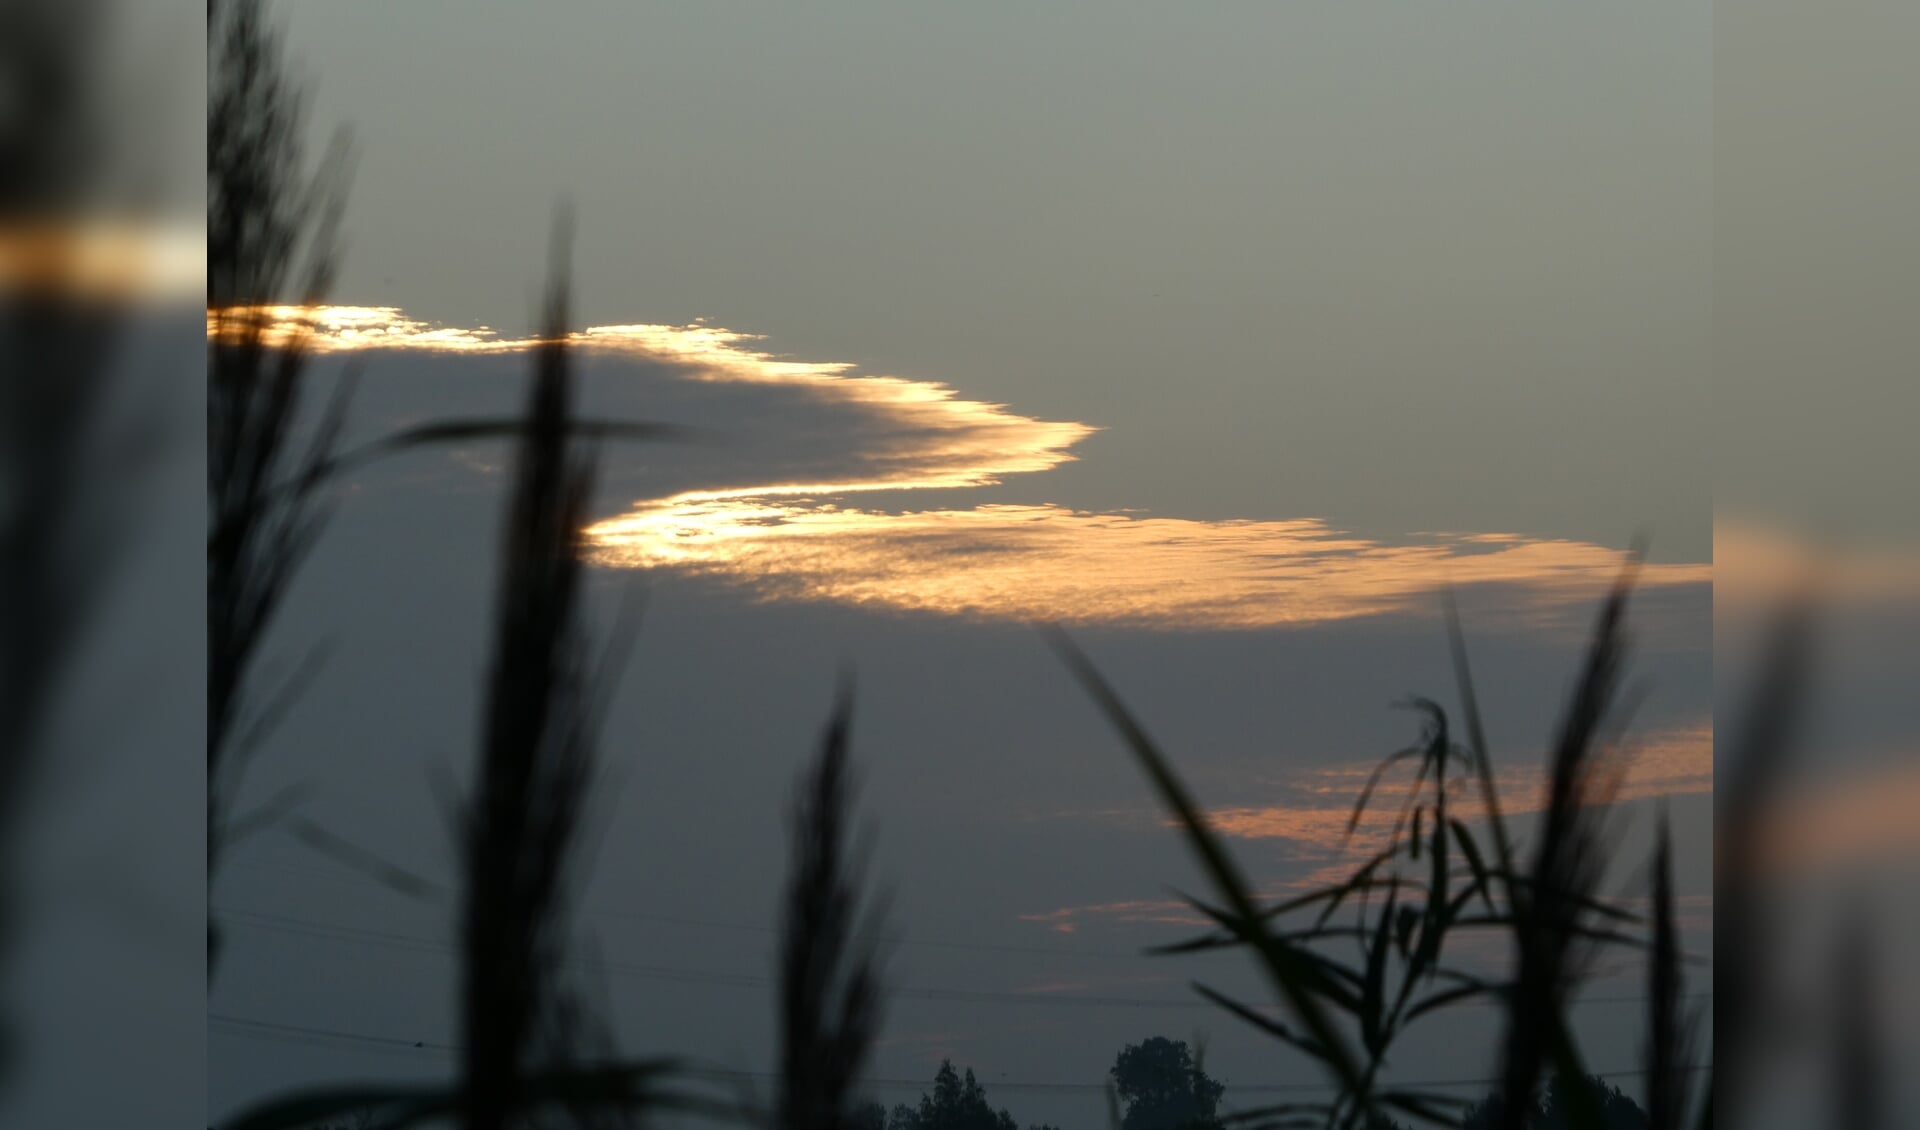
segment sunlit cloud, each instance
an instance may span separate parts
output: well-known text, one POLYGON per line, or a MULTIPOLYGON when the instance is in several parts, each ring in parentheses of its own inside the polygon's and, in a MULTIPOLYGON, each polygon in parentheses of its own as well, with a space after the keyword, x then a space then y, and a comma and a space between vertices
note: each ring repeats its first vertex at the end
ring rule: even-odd
MULTIPOLYGON (((634 503, 627 513, 595 523, 585 532, 589 560, 602 567, 664 570, 731 583, 758 599, 836 603, 884 611, 987 619, 1208 629, 1265 628, 1432 610, 1445 586, 1503 585, 1502 614, 1525 622, 1590 601, 1617 577, 1622 559, 1616 550, 1588 543, 1482 530, 1424 534, 1396 544, 1351 535, 1320 518, 1206 521, 1122 512, 1091 512, 1051 503, 986 502, 968 507, 914 508, 913 492, 983 489, 1075 460, 1074 447, 1096 429, 1088 423, 1034 419, 930 381, 860 374, 848 363, 799 361, 766 352, 754 336, 697 321, 686 325, 629 324, 592 327, 569 336, 586 352, 647 360, 688 382, 759 386, 853 412, 852 423, 817 437, 803 431, 798 440, 825 447, 783 479, 733 468, 691 488, 634 503)), ((385 350, 488 354, 528 349, 537 339, 422 323, 392 306, 257 310, 272 340, 301 335, 318 351, 385 350)), ((1701 585, 1711 580, 1708 564, 1659 564, 1642 571, 1644 586, 1701 585)))
POLYGON ((1909 869, 1920 856, 1920 822, 1914 815, 1920 808, 1920 758, 1907 751, 1882 763, 1843 771, 1829 780, 1802 788, 1791 801, 1766 814, 1762 843, 1766 870, 1778 876, 1819 874, 1889 865, 1909 869))
MULTIPOLYGON (((997 485, 1003 476, 1041 472, 1076 458, 1069 449, 1097 429, 1084 423, 1043 421, 1014 413, 1002 405, 964 398, 944 383, 855 373, 852 363, 794 361, 756 348, 759 337, 700 322, 679 325, 634 324, 591 327, 568 336, 572 345, 590 352, 643 359, 667 367, 681 380, 768 387, 804 395, 815 402, 852 408, 883 422, 887 433, 911 438, 878 451, 862 450, 846 476, 687 493, 675 497, 682 503, 710 503, 727 499, 830 495, 864 492, 970 488, 997 485)), ((264 341, 277 344, 298 339, 315 352, 409 351, 439 354, 491 354, 530 350, 540 339, 502 336, 487 327, 468 329, 439 326, 413 319, 393 306, 279 306, 209 313, 209 335, 221 333, 221 320, 260 319, 264 341)))
MULTIPOLYGON (((1372 763, 1333 766, 1297 773, 1280 785, 1281 799, 1268 804, 1214 806, 1205 811, 1213 830, 1226 837, 1280 847, 1285 873, 1264 880, 1258 898, 1276 901, 1346 881, 1359 861, 1385 847, 1401 814, 1414 771, 1385 777, 1357 821, 1353 821, 1354 802, 1373 769, 1372 763)), ((1711 794, 1713 785, 1713 737, 1710 721, 1658 730, 1621 749, 1615 803, 1711 794)), ((1799 845, 1811 834, 1825 845, 1920 845, 1910 822, 1897 831, 1889 814, 1920 797, 1920 774, 1889 791, 1898 801, 1876 802, 1859 793, 1837 799, 1830 813, 1796 825, 1799 845), (1845 814, 1870 813, 1861 833, 1850 838, 1826 834, 1826 827, 1845 814)), ((1173 900, 1127 900, 1067 907, 1020 915, 1019 919, 1067 935, 1096 924, 1144 924, 1207 927, 1213 923, 1184 902, 1173 900)), ((1536 814, 1544 809, 1546 777, 1541 769, 1511 769, 1496 774, 1496 790, 1504 817, 1536 814)), ((1055 818, 1119 821, 1140 827, 1177 827, 1177 822, 1156 813, 1137 810, 1059 813, 1055 818)), ((1684 895, 1676 900, 1684 929, 1712 929, 1712 895, 1684 895)), ((1472 823, 1485 814, 1474 789, 1449 792, 1449 814, 1472 823)), ((1645 898, 1628 897, 1610 900, 1625 909, 1645 911, 1645 898)))
POLYGON ((1750 615, 1771 610, 1787 595, 1807 587, 1824 605, 1872 609, 1913 608, 1920 600, 1920 547, 1894 539, 1813 539, 1788 527, 1717 517, 1714 526, 1714 552, 1716 567, 1716 610, 1750 615))
POLYGON ((1012 991, 1037 995, 1068 995, 1109 992, 1119 989, 1132 989, 1150 985, 1161 985, 1177 982, 1177 978, 1161 975, 1119 975, 1068 979, 1053 978, 1018 986, 1012 991))
MULTIPOLYGON (((1703 721, 1695 725, 1662 730, 1646 735, 1628 749, 1628 758, 1618 797, 1622 801, 1642 800, 1668 796, 1712 794, 1714 778, 1714 736, 1711 722, 1703 721)), ((1543 778, 1536 788, 1536 811, 1544 786, 1543 778)))
POLYGON ((437 352, 509 352, 529 349, 537 339, 502 338, 488 327, 468 329, 435 326, 406 316, 398 307, 333 305, 323 306, 274 305, 208 310, 208 336, 217 337, 237 327, 259 323, 262 340, 269 345, 284 345, 296 340, 316 353, 352 352, 370 349, 398 349, 437 352))
MULTIPOLYGON (((1573 541, 1513 539, 1467 547, 1454 541, 1394 546, 1341 533, 1319 519, 1207 521, 1086 512, 1053 505, 988 504, 971 508, 896 512, 842 507, 820 491, 782 487, 754 496, 743 490, 718 499, 697 492, 639 505, 628 515, 596 524, 587 531, 596 564, 636 568, 662 567, 741 582, 768 599, 818 600, 895 610, 1023 620, 1217 628, 1271 627, 1431 609, 1435 593, 1450 585, 1500 584, 1514 586, 1516 610, 1588 602, 1617 577, 1622 559, 1613 549, 1573 541)), ((1708 565, 1656 565, 1643 574, 1643 585, 1704 584, 1711 578, 1708 565)))
MULTIPOLYGON (((1348 765, 1304 773, 1287 784, 1285 800, 1277 804, 1212 808, 1207 815, 1219 832, 1235 838, 1285 840, 1309 850, 1309 854, 1343 856, 1368 853, 1385 845, 1400 814, 1414 771, 1385 778, 1349 832, 1355 802, 1372 766, 1348 765)), ((1710 721, 1650 733, 1619 751, 1619 784, 1612 797, 1618 803, 1667 797, 1710 794, 1713 790, 1713 735, 1710 721)), ((1544 810, 1548 781, 1543 767, 1505 769, 1495 775, 1496 793, 1503 816, 1526 815, 1544 810)), ((1453 811, 1470 819, 1484 814, 1476 791, 1466 790, 1449 796, 1453 811)))
POLYGON ((92 216, 0 223, 0 296, 57 297, 119 301, 170 300, 205 290, 205 234, 188 224, 152 218, 92 216))
POLYGON ((1106 903, 1064 907, 1048 911, 1018 915, 1019 920, 1040 925, 1056 933, 1072 934, 1089 921, 1108 923, 1203 926, 1212 924, 1186 903, 1175 900, 1127 900, 1106 903))

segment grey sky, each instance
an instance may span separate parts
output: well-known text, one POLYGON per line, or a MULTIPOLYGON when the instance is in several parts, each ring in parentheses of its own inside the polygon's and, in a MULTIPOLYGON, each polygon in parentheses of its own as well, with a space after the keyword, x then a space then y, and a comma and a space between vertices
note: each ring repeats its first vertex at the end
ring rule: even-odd
MULTIPOLYGON (((1123 1041, 1207 1031, 1215 1070, 1243 1084, 1312 1080, 1299 1067, 1207 1009, 1019 1001, 1048 984, 1066 996, 1183 1001, 1190 976, 1256 992, 1237 961, 1178 964, 1128 955, 1189 928, 1141 921, 1197 879, 1122 749, 1030 627, 1001 620, 858 611, 832 602, 756 602, 751 582, 688 579, 657 570, 645 576, 648 611, 606 731, 605 829, 584 903, 615 1022, 629 1051, 675 1050, 740 1071, 768 1069, 770 943, 790 779, 809 751, 842 665, 858 679, 856 750, 868 782, 863 809, 878 823, 877 876, 896 891, 895 1004, 871 1076, 921 1081, 949 1053, 993 1081, 1097 1081, 1123 1041), (937 998, 948 990, 990 995, 979 1002, 937 998)), ((323 640, 330 658, 249 781, 255 797, 302 781, 312 819, 387 859, 442 879, 456 869, 445 804, 468 770, 484 641, 499 452, 485 448, 402 459, 359 476, 313 560, 272 649, 284 663, 323 640)), ((266 835, 235 854, 212 894, 234 932, 209 1008, 216 1016, 356 1034, 375 1043, 213 1024, 209 1094, 215 1110, 297 1081, 442 1073, 452 1017, 447 904, 398 900, 281 835, 266 835)), ((1441 624, 1428 611, 1281 630, 1205 631, 1080 628, 1081 638, 1166 742, 1209 805, 1286 807, 1316 772, 1362 765, 1412 737, 1413 719, 1389 704, 1415 691, 1451 698, 1441 624)), ((1583 608, 1569 608, 1565 630, 1509 614, 1524 590, 1494 587, 1464 593, 1488 715, 1505 765, 1524 768, 1543 746, 1572 667, 1583 608)), ((1708 590, 1694 583, 1644 593, 1639 670, 1654 688, 1640 725, 1654 739, 1699 725, 1709 704, 1708 590)), ((369 355, 357 428, 376 435, 450 400, 471 412, 501 405, 520 387, 524 357, 369 355)), ((766 414, 746 392, 675 391, 618 362, 588 364, 588 401, 616 414, 649 402, 754 421, 766 414)), ((616 513, 652 480, 675 490, 689 472, 712 475, 713 451, 613 450, 598 510, 616 513)), ((1468 1021, 1408 1046, 1405 1077, 1479 1078, 1492 1032, 1468 1021)), ((1103 1116, 1098 1092, 1010 1091, 993 1096, 1025 1120, 1087 1127, 1103 1116)), ((1240 837, 1234 844, 1261 883, 1295 881, 1323 859, 1307 841, 1240 837)), ((1708 796, 1676 796, 1688 896, 1706 894, 1708 796)), ((1581 1015, 1606 1069, 1630 1065, 1632 1004, 1598 1003, 1581 1015)), ((1630 890, 1652 807, 1634 802, 1617 890, 1630 890)), ((636 574, 600 571, 594 608, 604 625, 636 574)), ((1634 996, 1638 980, 1616 976, 1594 995, 1634 996)))
POLYGON ((579 204, 578 312, 585 323, 711 319, 795 356, 950 383, 967 394, 1106 428, 1032 500, 1218 518, 1317 516, 1378 538, 1424 529, 1512 530, 1620 545, 1642 528, 1669 559, 1706 561, 1709 494, 1701 432, 1708 390, 1711 151, 1709 5, 1243 5, 1202 14, 1166 5, 916 6, 342 3, 286 3, 297 54, 314 81, 316 126, 351 125, 360 147, 339 301, 400 305, 424 319, 524 329, 555 198, 579 204))
MULTIPOLYGON (((1705 562, 1710 550, 1705 420, 1709 362, 1710 31, 1707 5, 1244 6, 1199 16, 1170 6, 894 7, 311 2, 282 4, 320 126, 351 124, 359 146, 338 302, 387 305, 454 326, 525 331, 556 197, 577 203, 576 306, 582 324, 714 320, 794 357, 945 384, 1027 418, 1097 425, 1068 462, 981 488, 841 501, 877 510, 1037 503, 1201 521, 1317 519, 1385 546, 1427 542, 1426 531, 1507 532, 1615 547, 1649 529, 1662 562, 1705 562)), ((1196 879, 1120 747, 1029 628, 1008 618, 906 613, 833 599, 762 601, 750 577, 645 574, 652 603, 604 743, 617 775, 587 905, 624 1045, 766 1070, 770 1011, 765 979, 788 784, 812 744, 842 663, 859 679, 856 744, 903 933, 892 981, 905 987, 1184 1000, 1190 976, 1249 987, 1236 962, 1177 967, 1129 955, 1184 928, 1130 920, 1115 904, 1161 901, 1196 879)), ((327 639, 331 657, 250 784, 312 783, 312 817, 393 860, 442 877, 454 871, 441 779, 465 779, 482 657, 499 451, 482 448, 388 463, 353 483, 272 644, 282 663, 327 639)), ((441 1073, 453 1016, 446 911, 359 885, 285 836, 264 836, 223 874, 211 900, 233 913, 234 944, 209 1006, 217 1016, 422 1042, 418 1050, 213 1025, 208 1093, 214 1112, 295 1081, 441 1073)), ((1369 762, 1413 736, 1394 699, 1452 685, 1431 603, 1289 629, 1083 626, 1081 635, 1213 804, 1283 808, 1305 777, 1369 762)), ((1123 1042, 1211 1033, 1210 1069, 1239 1083, 1304 1081, 1304 1069, 1208 1010, 928 999, 899 998, 871 1076, 927 1080, 943 1053, 970 1064, 1016 1117, 1087 1130, 1105 1116, 1099 1093, 996 1092, 994 1080, 1098 1080, 1123 1042)), ((702 385, 628 363, 587 364, 589 403, 757 436, 722 450, 610 450, 597 515, 680 489, 842 472, 897 437, 875 421, 773 387, 702 385)), ((1531 590, 1516 583, 1465 594, 1496 745, 1516 769, 1545 744, 1587 612, 1577 603, 1531 621, 1501 615, 1531 590)), ((525 358, 372 353, 356 413, 360 433, 514 402, 525 358)), ((1708 715, 1710 592, 1699 582, 1654 586, 1641 603, 1649 735, 1692 734, 1708 715)), ((1408 1047, 1404 1078, 1483 1076, 1491 1027, 1471 1022, 1408 1047)), ((1630 1065, 1637 1052, 1633 1008, 1602 1003, 1580 1014, 1599 1069, 1630 1065)), ((1707 896, 1709 797, 1676 796, 1687 896, 1707 896)), ((1246 837, 1235 842, 1262 881, 1296 881, 1318 862, 1303 840, 1246 837)), ((1651 806, 1633 802, 1622 858, 1637 866, 1651 806)), ((602 624, 635 573, 596 572, 602 624)), ((1595 994, 1633 996, 1630 977, 1595 994)))

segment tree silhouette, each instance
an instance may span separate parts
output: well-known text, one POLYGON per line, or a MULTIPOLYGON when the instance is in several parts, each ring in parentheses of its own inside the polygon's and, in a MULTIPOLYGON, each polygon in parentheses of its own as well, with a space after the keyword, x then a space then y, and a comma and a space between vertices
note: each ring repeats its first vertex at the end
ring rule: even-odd
POLYGON ((985 1090, 977 1081, 971 1067, 961 1073, 956 1071, 950 1060, 943 1060, 931 1094, 923 1094, 917 1108, 902 1104, 895 1107, 888 1122, 888 1130, 1018 1130, 1016 1122, 1005 1109, 995 1111, 988 1103, 985 1090))
POLYGON ((1207 1076, 1195 1061, 1187 1043, 1154 1036, 1137 1045, 1129 1045, 1120 1052, 1110 1072, 1125 1109, 1121 1130, 1169 1130, 1219 1126, 1216 1110, 1225 1086, 1207 1076))

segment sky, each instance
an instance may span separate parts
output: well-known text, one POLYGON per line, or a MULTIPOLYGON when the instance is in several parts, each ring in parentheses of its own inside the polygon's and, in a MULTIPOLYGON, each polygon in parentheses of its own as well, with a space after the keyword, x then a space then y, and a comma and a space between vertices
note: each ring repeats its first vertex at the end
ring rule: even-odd
MULTIPOLYGON (((748 1075, 771 1069, 770 952, 790 790, 846 671, 878 881, 892 891, 894 1002, 868 1074, 883 1102, 910 1101, 951 1055, 1022 1121, 1097 1126, 1102 1076, 1124 1042, 1202 1034, 1231 1104, 1315 1077, 1192 995, 1191 979, 1254 993, 1242 963, 1139 956, 1196 928, 1174 893, 1200 880, 1125 750, 1033 627, 1064 623, 1172 754, 1263 890, 1295 890, 1341 864, 1340 820, 1365 769, 1418 734, 1408 694, 1454 704, 1439 593, 1458 585, 1505 799, 1524 829, 1540 762, 1596 603, 1636 534, 1652 539, 1635 613, 1635 671, 1648 686, 1627 760, 1616 893, 1637 895, 1658 805, 1674 819, 1689 943, 1711 952, 1712 512, 1705 433, 1712 360, 1712 47, 1707 5, 1242 6, 1210 14, 1112 3, 940 9, 419 3, 282 3, 295 59, 311 83, 316 142, 346 123, 358 154, 320 373, 363 364, 351 429, 361 439, 431 419, 511 410, 523 391, 551 208, 573 202, 576 353, 587 411, 683 424, 687 443, 606 446, 589 534, 595 630, 616 633, 622 607, 645 604, 606 724, 594 865, 578 899, 582 962, 628 1051, 679 1051, 748 1075)), ((446 882, 455 872, 449 811, 471 760, 504 449, 482 444, 377 463, 349 483, 267 649, 283 670, 320 645, 327 658, 249 779, 256 798, 299 783, 312 822, 406 869, 446 882)), ((210 999, 208 1101, 215 1114, 296 1082, 446 1074, 454 1025, 447 900, 401 897, 283 832, 238 849, 209 896, 233 934, 210 999)), ((1482 1079, 1497 1032, 1485 1014, 1410 1035, 1396 1077, 1482 1079)), ((1575 1015, 1597 1070, 1638 1059, 1635 976, 1605 977, 1575 1015)))
POLYGON ((1201 19, 1164 5, 1060 4, 1029 10, 847 4, 826 15, 776 6, 417 4, 283 4, 311 90, 316 134, 349 127, 358 153, 338 297, 445 324, 526 332, 554 201, 577 207, 579 319, 585 324, 716 322, 797 357, 942 383, 1025 413, 1098 425, 1083 461, 1051 479, 1090 507, 1143 507, 1202 518, 1319 516, 1386 539, 1419 529, 1516 529, 1618 546, 1643 529, 1668 560, 1708 560, 1708 459, 1698 439, 1710 374, 1711 32, 1707 4, 1550 10, 1516 3, 1414 13, 1376 5, 1237 6, 1201 19))

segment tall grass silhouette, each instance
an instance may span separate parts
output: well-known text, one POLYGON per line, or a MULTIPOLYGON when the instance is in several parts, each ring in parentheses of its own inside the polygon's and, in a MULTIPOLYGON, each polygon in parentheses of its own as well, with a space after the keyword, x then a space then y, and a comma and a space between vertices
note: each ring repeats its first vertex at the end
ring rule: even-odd
POLYGON ((779 1091, 771 1124, 779 1130, 853 1130, 859 1078, 881 1026, 884 994, 875 947, 885 917, 883 904, 862 905, 866 847, 850 830, 853 785, 849 751, 852 693, 843 687, 821 742, 819 754, 801 781, 792 819, 791 870, 783 909, 779 962, 779 1091))
MULTIPOLYGON (((346 176, 345 142, 337 142, 311 175, 304 166, 302 97, 285 76, 278 37, 257 0, 208 0, 208 238, 207 470, 209 513, 207 600, 207 850, 210 881, 223 848, 257 821, 235 820, 233 810, 247 759, 314 670, 312 656, 279 685, 263 692, 253 684, 260 647, 327 515, 330 479, 326 473, 344 426, 351 383, 344 380, 303 439, 311 358, 304 333, 269 343, 261 308, 281 303, 318 304, 334 276, 346 176)), ((209 919, 208 962, 215 963, 219 935, 209 919)))
POLYGON ((588 788, 596 776, 596 733, 611 684, 596 663, 581 618, 581 533, 593 481, 593 463, 577 435, 567 333, 567 249, 571 222, 563 215, 557 223, 543 326, 524 416, 498 428, 518 437, 499 547, 491 656, 482 701, 482 724, 475 785, 460 829, 463 857, 459 927, 461 1070, 454 1084, 425 1087, 340 1085, 274 1099, 244 1113, 230 1125, 249 1130, 301 1127, 323 1118, 365 1113, 380 1127, 393 1129, 451 1115, 473 1130, 521 1125, 536 1112, 597 1112, 699 1107, 705 1099, 665 1088, 677 1065, 665 1059, 590 1064, 576 1060, 577 1036, 592 1027, 594 1006, 562 983, 566 887, 575 870, 588 788))
POLYGON ((1667 815, 1663 807, 1658 828, 1653 872, 1652 911, 1649 933, 1647 1034, 1643 1054, 1649 1130, 1681 1130, 1693 1103, 1692 1073, 1686 1068, 1693 1062, 1701 1015, 1686 1011, 1683 960, 1676 921, 1671 834, 1667 815))
POLYGON ((1248 952, 1287 1014, 1286 1021, 1198 982, 1196 991, 1255 1029, 1319 1065, 1336 1092, 1331 1100, 1285 1103, 1239 1112, 1234 1122, 1262 1128, 1378 1126, 1402 1114, 1438 1125, 1460 1125, 1464 1103, 1454 1095, 1394 1085, 1381 1077, 1395 1040, 1417 1021, 1479 997, 1498 1001, 1504 1026, 1497 1059, 1498 1089, 1480 1115, 1499 1127, 1526 1127, 1543 1076, 1556 1078, 1576 1126, 1601 1126, 1602 1111, 1567 1020, 1569 1002, 1599 946, 1651 952, 1655 1012, 1647 1054, 1658 1079, 1662 1117, 1679 1125, 1686 1051, 1665 837, 1657 862, 1653 936, 1647 940, 1630 931, 1638 918, 1603 901, 1597 888, 1613 848, 1605 817, 1619 773, 1610 754, 1622 723, 1619 688, 1626 653, 1625 614, 1640 554, 1636 550, 1603 604, 1548 759, 1547 798, 1530 861, 1517 864, 1503 815, 1458 618, 1448 601, 1449 631, 1468 739, 1458 742, 1444 708, 1428 698, 1409 703, 1424 721, 1420 740, 1382 760, 1360 791, 1347 829, 1356 829, 1386 773, 1410 765, 1414 774, 1383 847, 1362 859, 1348 878, 1276 904, 1263 904, 1165 754, 1088 658, 1058 629, 1049 634, 1056 649, 1124 740, 1200 862, 1214 897, 1189 899, 1217 928, 1204 936, 1159 950, 1170 955, 1234 947, 1248 952), (1504 932, 1513 952, 1511 976, 1493 980, 1449 964, 1448 940, 1464 930, 1504 932), (1449 809, 1449 793, 1479 787, 1481 831, 1449 809), (1357 946, 1356 960, 1336 955, 1357 946))
MULTIPOLYGON (((564 227, 558 235, 525 411, 515 417, 447 419, 345 448, 349 380, 313 413, 309 343, 301 331, 269 341, 262 306, 318 304, 333 279, 348 160, 339 143, 310 172, 302 154, 303 99, 281 70, 279 41, 256 0, 210 0, 208 143, 208 876, 235 839, 286 810, 281 800, 237 815, 243 769, 313 667, 272 688, 259 685, 261 647, 327 517, 339 478, 379 457, 423 446, 503 438, 514 443, 472 796, 461 825, 459 1075, 432 1085, 339 1084, 272 1098, 231 1120, 232 1130, 285 1130, 350 1115, 375 1128, 451 1119, 473 1129, 689 1112, 792 1130, 836 1130, 855 1124, 856 1093, 885 1011, 875 937, 884 914, 863 895, 867 845, 851 833, 851 696, 841 696, 798 792, 779 946, 778 1094, 766 1109, 719 1101, 673 1058, 631 1061, 586 1046, 602 1027, 601 1002, 564 979, 566 893, 580 866, 580 837, 610 676, 583 624, 581 542, 596 466, 583 440, 671 438, 665 425, 575 418, 564 227)), ((1413 774, 1384 843, 1339 882, 1274 904, 1262 898, 1164 752, 1088 658, 1061 632, 1051 638, 1173 815, 1211 890, 1191 902, 1214 928, 1159 952, 1245 951, 1285 1015, 1196 983, 1198 993, 1325 1074, 1335 1097, 1241 1111, 1232 1121, 1250 1128, 1382 1127, 1399 1117, 1459 1126, 1468 1114, 1458 1096, 1394 1084, 1385 1070, 1401 1036, 1469 1001, 1499 1006, 1498 1088, 1481 1115, 1498 1127, 1526 1127, 1544 1081, 1555 1081, 1576 1126, 1604 1124, 1568 1015, 1573 996, 1603 946, 1645 956, 1649 999, 1642 1051, 1649 1121, 1656 1130, 1741 1124, 1777 1018, 1771 905, 1762 872, 1766 821, 1793 757, 1809 662, 1810 610, 1794 604, 1782 615, 1717 788, 1714 874, 1719 929, 1740 942, 1719 954, 1715 1059, 1707 1088, 1695 1086, 1701 1015, 1688 1012, 1673 886, 1673 846, 1663 817, 1654 851, 1650 913, 1642 919, 1603 901, 1598 886, 1618 848, 1607 818, 1618 770, 1610 754, 1627 716, 1622 685, 1636 553, 1603 603, 1545 763, 1548 796, 1527 859, 1519 859, 1505 819, 1458 615, 1447 605, 1459 717, 1429 698, 1412 701, 1420 736, 1384 760, 1359 793, 1348 827, 1356 830, 1390 772, 1413 774), (1456 965, 1450 942, 1466 931, 1496 931, 1511 943, 1511 971, 1495 978, 1456 965)), ((61 524, 74 507, 74 453, 95 397, 103 342, 89 312, 8 304, 5 473, 27 484, 0 535, 0 834, 30 779, 40 713, 88 591, 61 524)), ((1868 934, 1858 921, 1833 949, 1834 1125, 1888 1124, 1868 934)), ((0 887, 0 941, 10 904, 0 887)))
POLYGON ((1802 599, 1789 604, 1774 623, 1739 728, 1731 736, 1727 771, 1716 774, 1715 853, 1715 928, 1743 941, 1718 953, 1715 1022, 1715 1066, 1708 1103, 1711 1117, 1737 1127, 1746 1119, 1745 1097, 1753 1086, 1757 1063, 1778 1049, 1765 1045, 1779 1019, 1773 973, 1777 924, 1761 867, 1766 845, 1765 822, 1776 809, 1802 727, 1812 628, 1811 607, 1802 599))
MULTIPOLYGON (((126 486, 145 473, 159 437, 150 419, 127 424, 128 389, 121 351, 129 298, 90 283, 79 238, 110 187, 112 162, 105 149, 93 44, 111 14, 99 0, 78 0, 64 5, 10 5, 5 17, 9 111, 0 125, 0 245, 7 260, 0 275, 0 969, 10 960, 26 910, 29 818, 44 775, 55 765, 54 706, 71 685, 83 638, 96 624, 111 573, 136 523, 126 486)), ((4 1088, 18 1045, 9 1006, 0 1003, 0 1088, 4 1088)))
POLYGON ((478 781, 463 831, 466 859, 461 923, 464 1120, 472 1130, 499 1130, 524 1101, 518 1090, 529 1068, 537 1034, 560 1008, 561 902, 593 771, 600 698, 579 611, 579 540, 593 477, 591 458, 572 450, 566 430, 573 400, 567 353, 566 243, 570 236, 560 221, 542 342, 535 351, 535 370, 503 528, 494 614, 494 644, 486 692, 478 781))
MULTIPOLYGON (((349 156, 344 134, 338 135, 314 172, 305 171, 303 95, 286 77, 282 45, 259 0, 209 0, 208 234, 208 729, 207 798, 209 882, 224 848, 283 817, 298 800, 298 789, 286 790, 245 813, 235 813, 246 764, 318 668, 317 648, 271 689, 255 686, 260 650, 293 581, 326 522, 341 478, 381 458, 423 448, 523 436, 550 423, 537 417, 456 417, 430 421, 347 448, 342 443, 357 367, 349 367, 316 419, 306 419, 313 325, 301 317, 286 318, 283 304, 309 310, 324 300, 337 266, 349 156)), ((563 417, 557 425, 566 436, 666 441, 681 430, 651 421, 563 417)), ((217 954, 217 930, 209 920, 209 968, 217 954)), ((565 344, 554 337, 537 355, 544 357, 565 344)))
MULTIPOLYGON (((1582 669, 1550 757, 1546 810, 1532 865, 1526 877, 1509 885, 1509 912, 1516 970, 1507 992, 1497 1127, 1522 1130, 1542 1071, 1550 1063, 1578 1102, 1592 1093, 1581 1085, 1587 1077, 1567 1022, 1567 1003, 1573 989, 1585 974, 1590 922, 1604 910, 1596 897, 1608 854, 1602 823, 1612 784, 1602 761, 1617 701, 1626 648, 1624 618, 1639 550, 1602 607, 1582 669)), ((1581 1113, 1580 1122, 1599 1126, 1601 1112, 1596 1108, 1581 1113)))

